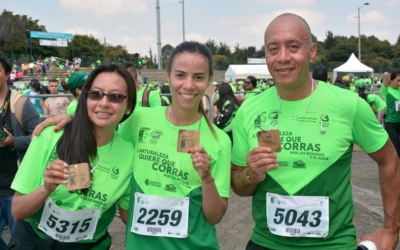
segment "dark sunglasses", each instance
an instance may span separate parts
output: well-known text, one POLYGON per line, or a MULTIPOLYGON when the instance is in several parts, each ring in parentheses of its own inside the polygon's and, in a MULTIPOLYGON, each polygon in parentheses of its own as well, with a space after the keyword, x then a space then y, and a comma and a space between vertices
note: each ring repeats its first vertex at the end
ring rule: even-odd
POLYGON ((94 90, 88 90, 87 92, 87 96, 89 99, 96 100, 100 100, 105 96, 107 96, 108 101, 112 103, 122 103, 127 97, 127 96, 117 93, 111 93, 107 94, 100 91, 94 90))
POLYGON ((252 82, 248 81, 243 82, 246 84, 250 84, 252 82))

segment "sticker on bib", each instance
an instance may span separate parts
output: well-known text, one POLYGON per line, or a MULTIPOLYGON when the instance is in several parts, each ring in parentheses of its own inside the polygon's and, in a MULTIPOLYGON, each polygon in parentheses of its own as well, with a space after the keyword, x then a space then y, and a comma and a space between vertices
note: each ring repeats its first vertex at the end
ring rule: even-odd
POLYGON ((55 240, 63 242, 74 242, 84 240, 89 240, 93 239, 93 234, 95 233, 98 220, 100 213, 100 208, 91 208, 75 211, 71 211, 58 207, 49 197, 44 206, 43 211, 39 225, 39 229, 55 240))
POLYGON ((186 238, 188 235, 189 197, 166 197, 142 194, 143 193, 135 193, 135 204, 131 232, 142 235, 181 238, 186 238))
POLYGON ((287 196, 270 193, 266 193, 266 207, 267 205, 266 214, 269 231, 273 234, 288 237, 306 237, 323 238, 327 236, 329 232, 329 197, 321 196, 287 196))

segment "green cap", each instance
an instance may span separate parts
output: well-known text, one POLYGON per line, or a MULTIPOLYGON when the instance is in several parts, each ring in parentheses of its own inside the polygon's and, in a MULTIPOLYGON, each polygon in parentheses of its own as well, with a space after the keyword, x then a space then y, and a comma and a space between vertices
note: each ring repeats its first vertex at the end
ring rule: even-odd
POLYGON ((71 75, 68 79, 68 88, 71 89, 75 89, 80 87, 84 85, 88 77, 88 75, 86 72, 82 71, 79 71, 71 75))
POLYGON ((64 92, 64 91, 63 87, 59 87, 58 90, 60 92, 64 92))

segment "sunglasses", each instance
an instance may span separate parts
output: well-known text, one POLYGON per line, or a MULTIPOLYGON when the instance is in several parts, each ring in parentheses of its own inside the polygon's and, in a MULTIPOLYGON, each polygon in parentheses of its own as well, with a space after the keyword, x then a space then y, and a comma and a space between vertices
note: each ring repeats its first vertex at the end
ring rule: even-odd
POLYGON ((248 81, 245 81, 244 84, 250 84, 252 82, 248 81))
POLYGON ((105 96, 107 96, 108 101, 112 103, 122 103, 127 97, 127 96, 117 93, 111 93, 107 94, 100 91, 94 90, 88 90, 87 93, 87 97, 92 100, 100 100, 105 96))

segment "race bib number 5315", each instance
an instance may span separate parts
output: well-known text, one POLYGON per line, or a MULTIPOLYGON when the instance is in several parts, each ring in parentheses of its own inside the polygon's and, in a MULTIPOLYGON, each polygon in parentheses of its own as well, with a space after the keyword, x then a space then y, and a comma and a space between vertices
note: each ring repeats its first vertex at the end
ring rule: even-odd
POLYGON ((135 193, 135 200, 134 211, 131 232, 138 234, 152 236, 157 236, 181 238, 186 238, 188 231, 188 223, 189 201, 189 197, 166 197, 142 194, 140 193, 135 193))
POLYGON ((287 196, 270 193, 266 193, 267 207, 267 221, 270 233, 288 237, 326 237, 329 232, 329 197, 321 196, 287 196))
POLYGON ((39 226, 40 229, 49 236, 56 240, 64 242, 73 242, 83 240, 88 240, 93 239, 93 235, 95 232, 100 212, 100 208, 92 208, 76 211, 70 211, 59 207, 49 198, 45 204, 39 226))

